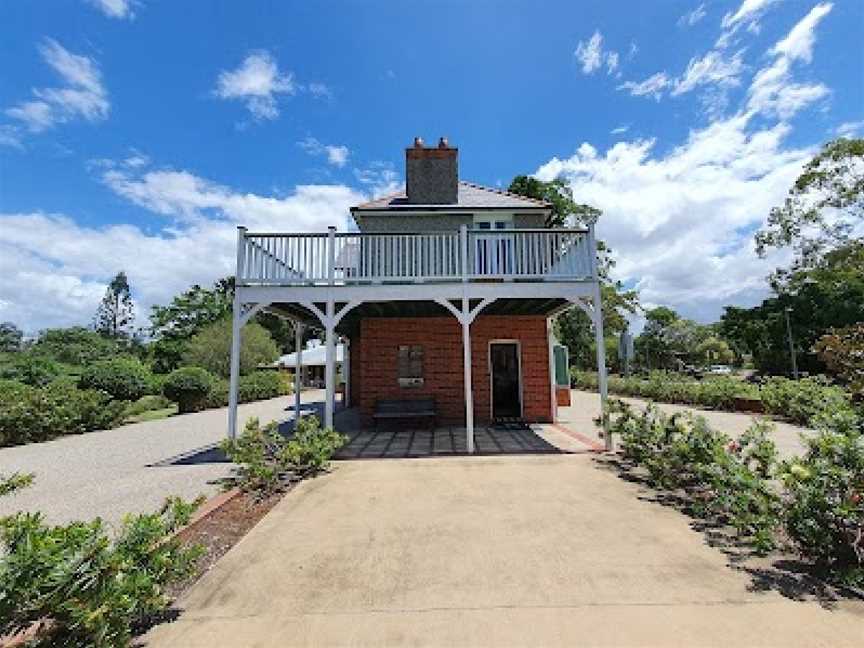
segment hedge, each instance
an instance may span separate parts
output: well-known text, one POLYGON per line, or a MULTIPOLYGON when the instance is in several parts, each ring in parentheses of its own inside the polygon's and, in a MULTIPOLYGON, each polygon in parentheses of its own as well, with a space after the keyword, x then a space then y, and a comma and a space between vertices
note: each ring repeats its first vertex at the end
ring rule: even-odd
MULTIPOLYGON (((620 377, 610 375, 608 383, 609 393, 637 397, 662 402, 692 405, 728 411, 735 411, 735 400, 743 398, 761 400, 765 412, 786 418, 796 423, 813 427, 818 425, 820 418, 836 411, 852 411, 853 404, 848 394, 841 388, 832 384, 824 377, 804 378, 796 381, 781 377, 771 377, 762 385, 749 384, 734 378, 718 376, 696 381, 670 372, 654 371, 646 376, 620 377)), ((594 391, 598 390, 597 373, 571 370, 571 385, 575 388, 594 391)))
POLYGON ((44 441, 60 436, 114 427, 122 421, 125 403, 118 401, 112 401, 109 395, 101 391, 80 389, 68 380, 59 379, 42 388, 32 387, 16 381, 0 381, 0 446, 5 446, 44 441))
MULTIPOLYGON (((185 367, 173 371, 165 380, 164 395, 177 403, 182 413, 227 406, 229 402, 229 381, 214 376, 205 370, 197 367, 185 367)), ((273 398, 291 393, 291 383, 285 374, 275 371, 262 371, 240 376, 238 388, 238 402, 243 403, 273 398)))

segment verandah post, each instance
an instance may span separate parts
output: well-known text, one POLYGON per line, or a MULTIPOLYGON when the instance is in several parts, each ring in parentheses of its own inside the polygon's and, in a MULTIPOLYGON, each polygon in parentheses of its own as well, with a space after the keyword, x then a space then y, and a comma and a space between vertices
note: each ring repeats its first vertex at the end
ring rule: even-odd
POLYGON ((335 333, 334 329, 335 311, 335 303, 331 297, 326 304, 326 311, 325 326, 326 336, 325 340, 326 348, 325 375, 325 385, 326 389, 325 402, 325 427, 332 427, 334 422, 335 374, 335 333))
POLYGON ((301 404, 302 376, 302 359, 303 337, 305 326, 298 322, 295 325, 295 421, 300 418, 301 404))
POLYGON ((468 453, 474 453, 474 425, 472 379, 471 354, 470 326, 471 322, 470 317, 470 304, 467 297, 462 297, 462 311, 460 321, 462 325, 463 341, 463 360, 466 418, 466 444, 468 453))
POLYGON ((232 439, 236 438, 237 428, 237 416, 239 373, 239 365, 241 345, 242 315, 242 290, 241 285, 244 281, 245 247, 246 228, 241 226, 238 230, 237 247, 237 263, 235 275, 235 283, 232 320, 232 340, 230 364, 229 400, 228 427, 228 437, 232 439))
POLYGON ((608 383, 605 348, 605 339, 603 329, 602 300, 598 267, 597 248, 595 234, 595 223, 591 222, 588 228, 589 245, 593 291, 592 299, 594 312, 593 321, 595 332, 595 339, 598 373, 598 383, 601 405, 601 419, 606 451, 612 451, 614 447, 609 428, 609 423, 607 410, 608 392, 608 383))

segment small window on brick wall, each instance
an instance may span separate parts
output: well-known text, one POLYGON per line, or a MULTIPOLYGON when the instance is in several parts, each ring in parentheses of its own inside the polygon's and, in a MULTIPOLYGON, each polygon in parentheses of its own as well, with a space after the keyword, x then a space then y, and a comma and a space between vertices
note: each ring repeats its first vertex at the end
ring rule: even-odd
POLYGON ((400 385, 404 387, 415 386, 421 386, 423 383, 423 362, 424 356, 423 347, 419 345, 400 345, 398 349, 398 381, 400 385))

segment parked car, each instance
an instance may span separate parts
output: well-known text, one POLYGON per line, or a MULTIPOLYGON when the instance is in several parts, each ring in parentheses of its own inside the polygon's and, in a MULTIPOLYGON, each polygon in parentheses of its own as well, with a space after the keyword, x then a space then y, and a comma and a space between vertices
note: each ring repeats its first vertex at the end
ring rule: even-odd
POLYGON ((728 375, 732 374, 732 369, 727 365, 722 365, 719 364, 715 365, 711 365, 708 369, 708 373, 715 375, 728 375))

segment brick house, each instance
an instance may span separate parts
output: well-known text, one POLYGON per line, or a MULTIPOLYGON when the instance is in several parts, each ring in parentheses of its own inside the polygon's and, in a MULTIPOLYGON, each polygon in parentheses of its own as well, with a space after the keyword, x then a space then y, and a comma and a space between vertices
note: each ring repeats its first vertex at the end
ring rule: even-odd
POLYGON ((380 400, 433 399, 439 422, 465 424, 468 450, 473 451, 474 421, 484 423, 501 419, 540 422, 554 422, 557 408, 552 318, 573 305, 583 308, 595 324, 602 396, 605 400, 605 364, 593 223, 587 228, 547 228, 550 204, 459 180, 458 151, 442 137, 437 146, 427 148, 419 138, 406 151, 406 191, 355 206, 350 211, 358 231, 295 234, 251 233, 239 227, 230 396, 229 434, 236 434, 236 392, 241 326, 261 308, 296 322, 299 341, 304 325, 324 327, 327 351, 325 425, 332 425, 335 399, 334 352, 337 336, 347 345, 345 399, 370 420, 380 400))

